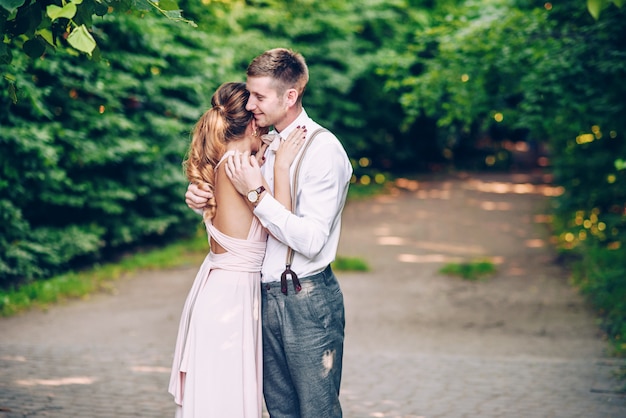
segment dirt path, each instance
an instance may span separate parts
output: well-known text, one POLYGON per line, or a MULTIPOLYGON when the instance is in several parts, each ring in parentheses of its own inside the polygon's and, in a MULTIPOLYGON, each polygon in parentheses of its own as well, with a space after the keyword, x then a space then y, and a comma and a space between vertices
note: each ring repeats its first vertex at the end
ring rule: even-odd
MULTIPOLYGON (((610 375, 621 363, 604 355, 605 347, 592 315, 581 298, 569 285, 562 269, 554 264, 545 229, 545 197, 554 190, 529 175, 475 175, 410 183, 396 195, 348 202, 339 255, 366 258, 373 270, 367 273, 337 273, 345 295, 347 319, 342 398, 346 418, 377 417, 514 417, 610 418, 626 417, 626 400, 610 375), (498 262, 498 273, 484 282, 470 282, 437 273, 445 262, 477 259, 488 256, 498 262)), ((197 267, 193 267, 174 271, 148 272, 116 282, 117 292, 94 297, 0 321, 0 417, 170 417, 173 405, 166 388, 176 329, 182 304, 197 267)))
MULTIPOLYGON (((358 295, 354 301, 352 326, 384 322, 385 341, 400 334, 411 350, 417 345, 426 352, 484 356, 517 355, 591 357, 601 355, 604 345, 594 324, 593 316, 575 290, 567 285, 567 278, 562 268, 554 263, 555 258, 547 239, 545 195, 555 192, 553 187, 537 183, 541 178, 526 175, 508 176, 484 175, 460 179, 414 182, 407 187, 417 187, 416 191, 405 190, 394 196, 384 196, 368 202, 350 202, 346 211, 344 233, 339 253, 348 256, 366 256, 373 268, 377 290, 372 292, 370 287, 360 290, 358 284, 349 293, 358 295), (444 263, 475 260, 487 257, 497 263, 497 274, 484 282, 472 282, 442 275, 437 272, 444 263)), ((346 286, 352 285, 352 279, 346 279, 346 286)))
POLYGON ((549 244, 546 223, 547 197, 555 192, 541 177, 528 175, 475 175, 462 177, 406 183, 404 191, 392 196, 382 196, 373 200, 348 203, 344 218, 344 232, 339 253, 345 256, 365 257, 373 267, 372 274, 349 274, 342 277, 348 315, 347 319, 346 398, 362 405, 354 411, 354 416, 495 417, 626 417, 625 399, 610 393, 617 388, 609 376, 619 363, 604 359, 605 344, 601 339, 592 314, 580 296, 567 283, 565 272, 556 264, 549 244), (449 262, 474 260, 486 257, 497 262, 498 273, 484 282, 470 282, 437 273, 442 265, 449 262))

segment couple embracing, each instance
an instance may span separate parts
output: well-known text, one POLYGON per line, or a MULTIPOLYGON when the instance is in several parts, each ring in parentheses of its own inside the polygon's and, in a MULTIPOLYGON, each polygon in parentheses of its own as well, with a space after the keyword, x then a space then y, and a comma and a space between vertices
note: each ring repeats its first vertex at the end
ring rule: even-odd
POLYGON ((345 325, 343 295, 330 266, 335 257, 340 235, 341 217, 352 172, 351 164, 342 145, 334 135, 309 118, 302 105, 302 98, 308 79, 308 69, 303 56, 285 48, 268 50, 254 59, 248 67, 246 83, 225 83, 212 96, 212 107, 200 118, 194 129, 185 168, 190 183, 186 196, 187 205, 202 213, 210 241, 210 251, 199 270, 183 308, 169 388, 176 401, 176 418, 260 418, 263 396, 271 418, 331 418, 343 416, 339 400, 345 325))

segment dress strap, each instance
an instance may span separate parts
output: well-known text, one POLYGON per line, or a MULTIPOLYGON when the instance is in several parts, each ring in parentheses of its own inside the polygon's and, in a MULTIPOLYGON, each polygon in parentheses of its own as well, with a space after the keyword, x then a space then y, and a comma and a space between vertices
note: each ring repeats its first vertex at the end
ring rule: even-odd
POLYGON ((215 169, 217 169, 223 161, 232 155, 235 155, 235 151, 233 150, 228 150, 230 151, 226 151, 218 163, 215 167, 215 169))

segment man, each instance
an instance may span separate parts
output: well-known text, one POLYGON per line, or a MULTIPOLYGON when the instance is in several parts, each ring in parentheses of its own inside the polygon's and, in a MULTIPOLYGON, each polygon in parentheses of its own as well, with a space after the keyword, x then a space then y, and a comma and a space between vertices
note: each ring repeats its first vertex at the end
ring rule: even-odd
MULTIPOLYGON (((262 269, 262 307, 264 374, 264 398, 271 417, 329 418, 342 416, 339 395, 341 377, 345 318, 342 292, 330 266, 335 257, 340 235, 341 217, 352 172, 351 164, 341 144, 333 134, 325 130, 310 138, 321 126, 309 118, 302 105, 302 98, 308 79, 308 70, 303 56, 290 50, 280 48, 267 51, 253 60, 247 70, 247 85, 250 95, 246 108, 254 113, 257 124, 262 127, 272 127, 284 139, 298 126, 305 126, 308 132, 307 141, 312 141, 304 155, 298 177, 297 191, 293 201, 293 213, 286 209, 263 188, 263 175, 269 185, 274 185, 274 170, 283 168, 274 166, 274 154, 277 144, 270 145, 263 166, 259 167, 256 159, 244 154, 228 159, 226 171, 238 191, 248 199, 256 215, 270 234, 262 269), (286 259, 290 248, 294 251, 293 261, 286 259)), ((191 184, 186 195, 188 205, 195 209, 201 208, 204 202, 201 191, 191 184)), ((291 169, 293 181, 294 162, 291 169)))

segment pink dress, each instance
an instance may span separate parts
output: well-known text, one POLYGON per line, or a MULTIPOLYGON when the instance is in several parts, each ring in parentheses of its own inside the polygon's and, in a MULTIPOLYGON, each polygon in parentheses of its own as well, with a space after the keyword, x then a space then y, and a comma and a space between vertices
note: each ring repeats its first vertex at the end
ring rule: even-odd
POLYGON ((260 307, 260 271, 265 252, 267 234, 256 217, 253 218, 247 240, 233 238, 222 233, 211 224, 207 223, 207 231, 227 252, 221 254, 209 253, 201 266, 186 300, 180 323, 169 387, 169 392, 174 396, 176 404, 176 418, 259 418, 262 414, 262 355, 260 307))

